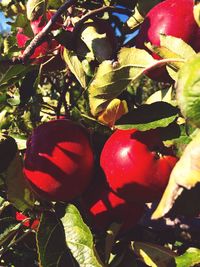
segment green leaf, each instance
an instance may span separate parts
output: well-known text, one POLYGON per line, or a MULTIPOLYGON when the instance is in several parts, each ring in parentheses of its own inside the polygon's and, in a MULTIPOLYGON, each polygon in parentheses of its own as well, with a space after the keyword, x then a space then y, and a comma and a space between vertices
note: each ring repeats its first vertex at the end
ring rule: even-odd
POLYGON ((12 106, 16 106, 20 104, 20 97, 15 95, 13 98, 9 98, 7 99, 7 103, 11 105, 12 106))
MULTIPOLYGON (((34 68, 33 66, 15 65, 9 68, 0 80, 0 90, 7 89, 7 87, 8 87, 14 84, 22 78, 27 73, 32 69, 34 68)), ((0 60, 0 65, 2 64, 0 60)))
POLYGON ((75 53, 75 52, 68 50, 65 47, 64 52, 64 59, 68 66, 70 70, 75 76, 83 88, 86 88, 86 77, 82 64, 75 53))
POLYGON ((55 213, 47 212, 46 212, 41 215, 40 222, 37 233, 36 232, 37 243, 37 247, 39 258, 40 266, 43 267, 53 267, 74 266, 71 261, 71 257, 67 248, 65 240, 65 235, 64 231, 63 226, 60 220, 56 217, 55 213))
POLYGON ((96 251, 94 247, 93 237, 91 232, 87 225, 84 223, 79 212, 75 206, 73 205, 69 205, 66 207, 66 211, 65 215, 62 219, 62 224, 63 222, 66 238, 66 242, 73 256, 76 260, 78 263, 80 267, 102 267, 103 265, 100 261, 97 255, 96 251))
POLYGON ((170 145, 174 145, 176 148, 176 154, 179 158, 181 156, 185 148, 189 143, 192 139, 191 134, 196 130, 189 125, 188 125, 183 124, 179 126, 180 131, 180 135, 173 139, 168 142, 166 142, 170 145))
MULTIPOLYGON (((110 59, 113 53, 113 48, 111 43, 106 33, 99 33, 96 25, 95 22, 86 22, 81 30, 81 40, 85 43, 88 48, 92 53, 96 59, 100 62, 102 62, 107 59, 110 59)), ((103 27, 110 27, 106 25, 104 25, 106 26, 99 24, 103 27)), ((103 30, 105 29, 100 29, 103 30)))
POLYGON ((120 118, 116 123, 115 127, 119 129, 128 129, 135 128, 139 130, 144 131, 157 128, 160 127, 165 127, 167 126, 175 120, 178 114, 178 109, 175 107, 165 102, 161 101, 160 102, 156 102, 148 105, 146 104, 139 107, 129 112, 120 118))
POLYGON ((193 48, 181 39, 173 36, 169 36, 162 34, 160 36, 160 45, 167 48, 174 53, 179 56, 179 58, 185 59, 189 59, 190 57, 195 55, 196 54, 193 48))
POLYGON ((27 17, 30 21, 35 20, 37 20, 39 16, 43 15, 45 12, 46 7, 47 3, 47 0, 28 0, 27 5, 26 3, 27 17))
POLYGON ((14 23, 14 25, 16 28, 19 27, 23 28, 26 27, 28 22, 29 22, 26 16, 23 15, 25 14, 20 14, 22 13, 18 14, 14 23))
POLYGON ((4 245, 2 244, 4 243, 15 235, 21 226, 21 223, 18 223, 14 218, 10 217, 5 217, 7 218, 0 219, 0 223, 1 227, 0 228, 0 246, 4 245))
POLYGON ((92 82, 90 83, 89 88, 89 98, 91 111, 94 116, 97 116, 100 112, 104 110, 111 100, 115 98, 126 89, 129 83, 133 80, 137 78, 144 72, 146 68, 154 64, 156 61, 144 50, 133 48, 122 48, 118 55, 118 61, 113 63, 112 61, 104 61, 99 67, 92 82))
POLYGON ((137 256, 139 256, 148 266, 155 267, 176 267, 175 260, 176 253, 175 253, 169 249, 166 248, 162 246, 150 243, 142 242, 132 242, 132 245, 133 249, 137 256))
POLYGON ((26 182, 23 175, 23 167, 22 160, 20 157, 18 151, 15 157, 11 162, 6 172, 6 180, 7 190, 8 200, 18 209, 22 211, 32 208, 34 205, 35 200, 31 192, 27 186, 26 182))
POLYGON ((174 101, 172 97, 173 88, 171 86, 170 88, 162 89, 157 91, 147 98, 149 99, 146 100, 146 104, 151 104, 159 101, 163 101, 173 105, 174 101))
POLYGON ((200 54, 196 55, 186 62, 179 72, 178 79, 176 85, 176 90, 177 94, 176 95, 177 101, 182 113, 186 119, 188 119, 195 126, 199 128, 200 128, 200 54))
POLYGON ((151 8, 152 8, 162 0, 153 0, 149 1, 143 0, 139 0, 136 6, 135 7, 133 14, 133 16, 132 16, 128 19, 127 24, 130 29, 134 29, 136 27, 141 23, 142 23, 145 17, 145 16, 151 8))
POLYGON ((200 249, 194 248, 189 248, 184 254, 175 258, 176 262, 176 267, 186 267, 190 266, 191 267, 197 264, 200 264, 200 249))
POLYGON ((48 6, 50 6, 52 8, 57 9, 62 5, 63 1, 59 0, 49 0, 48 2, 48 6))
POLYGON ((166 59, 174 59, 167 63, 167 70, 172 78, 177 81, 177 71, 184 65, 185 61, 196 54, 192 47, 182 40, 182 39, 171 36, 168 36, 164 34, 160 34, 160 46, 155 46, 149 43, 145 45, 152 51, 159 55, 161 58, 166 59))
POLYGON ((16 134, 12 134, 11 132, 10 136, 14 138, 17 144, 19 150, 23 150, 26 149, 27 137, 23 135, 16 134))

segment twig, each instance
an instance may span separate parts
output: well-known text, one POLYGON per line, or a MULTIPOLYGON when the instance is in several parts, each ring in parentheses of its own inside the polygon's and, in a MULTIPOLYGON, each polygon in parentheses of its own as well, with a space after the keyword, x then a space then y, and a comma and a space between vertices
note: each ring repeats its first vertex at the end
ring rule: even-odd
POLYGON ((99 14, 106 12, 115 12, 117 13, 130 15, 133 13, 130 10, 116 7, 112 6, 104 6, 102 7, 101 7, 97 9, 93 10, 89 12, 78 21, 75 25, 74 31, 78 31, 82 26, 84 22, 88 20, 90 18, 92 18, 99 14))
POLYGON ((24 52, 22 58, 21 56, 21 61, 22 63, 26 63, 26 62, 29 58, 34 52, 35 48, 37 47, 43 42, 47 35, 51 30, 53 26, 64 12, 64 11, 77 2, 77 0, 67 0, 57 11, 52 17, 41 31, 37 34, 26 48, 24 52))

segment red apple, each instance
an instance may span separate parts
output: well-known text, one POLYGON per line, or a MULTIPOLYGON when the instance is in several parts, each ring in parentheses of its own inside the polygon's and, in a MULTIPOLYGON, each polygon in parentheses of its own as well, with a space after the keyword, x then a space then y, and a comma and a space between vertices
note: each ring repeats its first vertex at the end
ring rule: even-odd
MULTIPOLYGON (((144 44, 145 42, 149 42, 153 45, 160 46, 160 32, 166 35, 170 35, 175 37, 180 38, 186 42, 194 48, 198 52, 200 49, 200 45, 196 46, 195 42, 199 28, 194 18, 193 14, 194 0, 165 0, 155 6, 150 10, 146 16, 144 21, 141 26, 139 33, 136 39, 136 47, 148 50, 144 44)), ((155 80, 162 81, 170 81, 171 79, 167 73, 166 69, 162 67, 160 70, 155 70, 148 73, 148 76, 155 80)), ((152 56, 157 59, 161 59, 157 54, 151 52, 152 56)))
POLYGON ((37 230, 39 223, 39 219, 32 220, 34 221, 32 223, 30 219, 29 220, 27 216, 20 212, 16 212, 15 216, 17 221, 21 221, 25 220, 24 222, 23 221, 23 225, 30 228, 34 230, 37 230), (28 219, 26 220, 24 219, 28 219))
POLYGON ((129 203, 112 192, 108 185, 104 179, 97 178, 91 185, 82 197, 82 203, 89 221, 92 225, 93 229, 96 231, 104 231, 109 228, 110 225, 115 222, 123 224, 122 225, 119 233, 123 233, 134 227, 138 222, 144 213, 144 205, 136 203, 129 203))
MULTIPOLYGON (((33 31, 34 35, 38 34, 44 27, 47 23, 53 16, 55 13, 55 12, 48 10, 46 13, 46 17, 42 16, 41 16, 36 20, 31 21, 30 24, 33 31)), ((62 28, 63 22, 62 18, 59 18, 58 20, 53 26, 52 30, 56 30, 60 28, 62 28)))
MULTIPOLYGON (((33 54, 30 58, 36 60, 34 60, 34 64, 40 64, 45 62, 49 60, 52 56, 52 55, 56 55, 54 59, 48 63, 48 68, 46 65, 46 70, 52 69, 51 70, 56 69, 56 66, 62 65, 63 68, 63 63, 60 55, 60 51, 61 47, 57 41, 53 39, 52 40, 43 42, 43 43, 36 48, 33 54), (53 64, 53 69, 52 67, 53 64)), ((44 27, 47 23, 49 19, 53 16, 54 13, 50 11, 47 11, 46 15, 46 19, 42 16, 41 16, 36 20, 30 22, 31 27, 33 31, 34 35, 38 34, 44 27)), ((18 28, 18 31, 16 36, 18 48, 25 48, 26 46, 26 42, 31 38, 24 34, 24 32, 23 28, 18 28)), ((62 23, 61 18, 54 26, 52 30, 58 29, 62 27, 62 23)), ((23 55, 23 51, 22 49, 22 53, 23 55)))
POLYGON ((136 201, 142 203, 151 202, 160 198, 168 182, 170 174, 178 159, 173 153, 171 149, 164 146, 157 131, 155 130, 151 130, 143 132, 136 129, 132 129, 128 130, 116 130, 105 143, 100 158, 100 163, 109 184, 113 191, 119 196, 128 201, 136 201))
POLYGON ((24 174, 27 181, 33 191, 40 197, 52 201, 70 201, 79 196, 84 192, 90 183, 93 172, 94 158, 92 148, 90 144, 88 133, 82 126, 70 120, 62 119, 54 120, 42 124, 35 129, 32 134, 27 143, 27 148, 24 161, 24 174))
MULTIPOLYGON (((41 45, 36 48, 33 54, 30 58, 33 59, 37 59, 34 62, 35 64, 39 64, 43 62, 44 62, 44 58, 43 56, 47 54, 50 48, 48 42, 43 42, 41 45), (39 57, 43 57, 43 60, 42 58, 38 59, 37 58, 39 57)), ((24 33, 23 28, 18 28, 18 31, 16 35, 17 43, 17 44, 19 48, 23 48, 22 53, 23 55, 23 51, 26 46, 26 42, 31 39, 26 35, 24 33)), ((45 57, 46 61, 48 58, 45 57)))

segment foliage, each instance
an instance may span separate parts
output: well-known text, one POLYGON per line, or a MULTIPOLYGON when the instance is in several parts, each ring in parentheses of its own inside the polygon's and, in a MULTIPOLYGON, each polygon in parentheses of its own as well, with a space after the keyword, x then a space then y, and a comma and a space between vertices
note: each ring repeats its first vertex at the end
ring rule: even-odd
MULTIPOLYGON (((199 159, 200 155, 199 113, 200 105, 200 27, 200 3, 193 7, 194 20, 196 24, 195 32, 189 33, 188 40, 183 40, 172 34, 160 34, 160 46, 148 42, 143 45, 143 49, 136 47, 138 30, 149 11, 162 0, 151 1, 137 0, 132 1, 108 0, 89 1, 81 0, 35 0, 7 1, 1 0, 0 11, 9 19, 10 31, 0 35, 0 135, 13 137, 17 144, 17 151, 0 174, 0 266, 26 267, 55 267, 106 267, 151 266, 166 267, 170 266, 187 267, 200 266, 200 217, 199 193, 200 173, 199 159), (175 155, 180 159, 173 169, 168 184, 160 201, 145 204, 145 211, 138 223, 127 232, 121 231, 123 222, 113 221, 106 229, 96 230, 83 204, 83 194, 67 203, 42 199, 27 185, 23 172, 24 156, 29 145, 27 141, 33 130, 42 123, 59 118, 71 119, 87 129, 95 158, 92 182, 97 181, 102 174, 99 161, 103 146, 115 129, 129 129, 136 128, 141 131, 158 130, 164 144, 173 149, 175 155), (33 229, 24 223, 28 220, 33 221, 39 218, 39 228, 33 229), (20 223, 15 216, 16 212, 22 212, 26 217, 20 223), (151 78, 153 72, 157 75, 161 75, 159 83, 151 78), (162 78, 163 67, 166 72, 169 82, 162 78), (54 15, 47 17, 50 9, 54 15)), ((0 141, 0 163, 4 167, 5 154, 14 154, 10 147, 3 149, 0 141)), ((183 0, 178 0, 181 10, 183 0)))

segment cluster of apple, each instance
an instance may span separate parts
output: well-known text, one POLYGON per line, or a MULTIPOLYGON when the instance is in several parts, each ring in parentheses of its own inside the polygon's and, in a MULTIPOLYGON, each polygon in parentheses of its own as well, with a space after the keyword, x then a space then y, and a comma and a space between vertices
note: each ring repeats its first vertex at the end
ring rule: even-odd
MULTIPOLYGON (((113 222, 122 222, 122 230, 128 230, 136 224, 144 213, 145 203, 159 200, 166 187, 172 170, 178 160, 172 149, 164 146, 158 129, 150 130, 142 132, 136 129, 126 130, 115 130, 105 143, 100 155, 100 162, 93 151, 88 130, 79 124, 67 119, 57 119, 40 125, 33 132, 28 141, 24 161, 24 176, 31 189, 39 198, 52 201, 70 202, 79 197, 94 227, 100 230, 105 229, 113 222), (95 170, 97 164, 100 170, 98 174, 95 170)), ((141 26, 139 34, 136 39, 136 47, 148 50, 155 59, 160 59, 159 55, 149 51, 144 44, 148 42, 156 46, 160 46, 160 33, 180 38, 192 46, 197 53, 200 49, 200 43, 198 38, 200 31, 198 26, 194 19, 193 12, 194 0, 165 0, 160 3, 150 10, 141 26)), ((35 51, 32 57, 38 59, 38 55, 46 56, 47 51, 54 50, 59 44, 53 39, 51 42, 43 42, 35 51)), ((171 81, 165 67, 147 74, 152 78, 163 81, 171 81)), ((47 22, 41 20, 30 22, 33 31, 36 35, 47 22)), ((24 48, 28 39, 20 28, 17 36, 18 46, 24 48)), ((83 47, 77 47, 78 53, 82 53, 83 47)), ((84 27, 88 28, 92 25, 88 23, 84 27)), ((59 23, 54 27, 60 27, 59 23)))
POLYGON ((93 226, 97 230, 105 230, 111 223, 116 222, 122 223, 122 231, 128 230, 136 224, 144 213, 145 208, 145 203, 158 200, 161 196, 166 186, 171 172, 178 159, 174 154, 171 148, 165 147, 161 140, 158 129, 142 132, 136 129, 128 130, 115 130, 113 134, 107 139, 100 154, 100 162, 96 156, 90 141, 90 133, 85 127, 69 119, 56 119, 42 124, 35 128, 27 143, 27 148, 24 160, 24 176, 30 188, 39 199, 44 199, 48 201, 55 201, 68 202, 73 201, 77 198, 81 198, 81 204, 93 226), (94 168, 98 163, 98 173, 94 168))

